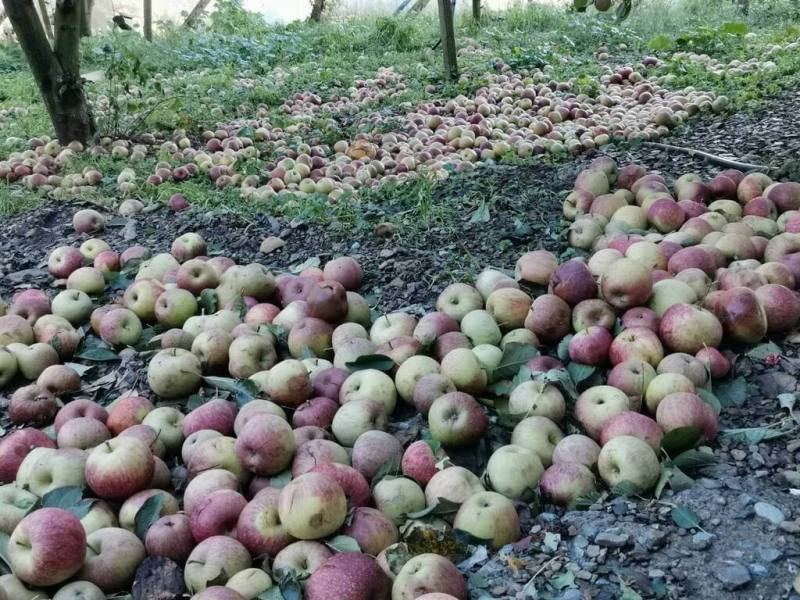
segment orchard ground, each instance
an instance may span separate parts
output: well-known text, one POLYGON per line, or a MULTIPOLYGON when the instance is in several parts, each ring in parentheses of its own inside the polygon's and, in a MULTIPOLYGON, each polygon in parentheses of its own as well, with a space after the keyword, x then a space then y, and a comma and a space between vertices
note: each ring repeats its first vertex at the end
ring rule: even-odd
MULTIPOLYGON (((798 426, 781 395, 797 393, 800 362, 795 338, 743 349, 731 379, 714 389, 724 406, 720 429, 746 431, 721 436, 713 451, 719 462, 693 470, 694 483, 681 491, 665 490, 659 500, 604 493, 582 511, 522 513, 525 539, 495 556, 480 550, 465 559, 472 598, 765 598, 793 598, 791 588, 800 555, 800 498, 789 491, 800 488, 798 426)), ((516 258, 527 250, 545 247, 558 255, 570 256, 560 206, 580 170, 592 159, 592 153, 558 160, 494 162, 436 184, 422 178, 398 185, 388 185, 355 201, 284 206, 274 211, 253 210, 208 186, 193 188, 192 209, 174 214, 161 203, 132 218, 114 216, 111 199, 53 201, 0 185, 0 198, 7 213, 0 229, 0 295, 7 297, 26 287, 48 288, 51 281, 46 268, 46 253, 60 245, 77 245, 86 237, 75 234, 70 225, 75 210, 90 205, 103 211, 111 225, 102 236, 117 251, 134 244, 165 249, 181 232, 196 231, 208 241, 210 249, 246 263, 257 259, 276 273, 320 264, 337 255, 351 254, 363 265, 368 302, 380 313, 398 309, 421 313, 432 308, 438 292, 453 280, 471 280, 485 267, 512 269, 516 258), (258 251, 266 236, 277 236, 286 244, 266 254, 258 251), (386 236, 375 227, 390 222, 394 233, 386 236)), ((800 104, 800 92, 779 90, 792 87, 789 76, 768 90, 759 78, 710 78, 699 81, 731 96, 737 113, 699 117, 665 141, 742 161, 773 166, 785 179, 800 180, 800 134, 795 126, 800 104)), ((671 154, 646 145, 605 146, 600 152, 614 157, 620 164, 637 163, 671 180, 694 171, 708 179, 721 169, 684 154, 671 154)), ((98 363, 84 377, 84 388, 102 403, 113 399, 108 390, 145 386, 146 357, 123 351, 120 362, 98 363)), ((481 471, 490 450, 482 445, 477 452, 450 454, 453 461, 481 471)), ((421 420, 410 417, 389 426, 402 439, 414 438, 421 420)), ((35 108, 21 125, 29 135, 47 130, 35 108)), ((508 443, 508 430, 492 426, 490 442, 508 443)), ((12 104, 17 106, 30 82, 22 83, 12 104)), ((688 79, 701 76, 687 68, 679 76, 688 79)), ((23 82, 23 74, 12 71, 12 79, 23 82)))

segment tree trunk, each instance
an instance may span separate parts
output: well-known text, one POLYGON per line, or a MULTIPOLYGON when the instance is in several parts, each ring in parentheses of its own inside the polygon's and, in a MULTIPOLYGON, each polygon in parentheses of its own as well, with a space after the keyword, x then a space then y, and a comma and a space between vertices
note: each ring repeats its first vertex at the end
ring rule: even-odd
POLYGON ((325 0, 312 0, 312 10, 309 19, 314 22, 320 22, 324 11, 325 5, 325 0))
POLYGON ((210 4, 211 0, 198 0, 196 5, 188 15, 184 23, 184 27, 190 28, 194 26, 194 25, 203 13, 209 4, 210 4))
POLYGON ((38 0, 38 4, 40 15, 43 25, 45 32, 49 40, 53 41, 53 34, 52 25, 50 19, 47 5, 45 0, 38 0))
POLYGON ((94 0, 80 0, 81 15, 80 16, 81 21, 80 26, 80 37, 87 37, 91 36, 92 30, 91 22, 94 3, 94 0))
POLYGON ((481 18, 481 0, 472 0, 472 9, 473 19, 475 22, 479 22, 481 18))
POLYGON ((409 11, 410 13, 413 12, 419 12, 426 8, 430 1, 431 0, 417 0, 417 2, 413 5, 409 11))
POLYGON ((152 0, 143 0, 143 33, 144 37, 148 42, 152 42, 152 0))
POLYGON ((55 42, 52 50, 32 0, 2 0, 8 17, 28 62, 49 114, 58 139, 64 144, 77 140, 86 143, 95 135, 95 125, 87 104, 80 76, 80 0, 57 0, 55 15, 55 42))
POLYGON ((458 72, 454 28, 454 20, 451 0, 438 0, 439 17, 440 25, 440 32, 444 56, 444 61, 445 75, 448 81, 454 81, 458 79, 458 72))

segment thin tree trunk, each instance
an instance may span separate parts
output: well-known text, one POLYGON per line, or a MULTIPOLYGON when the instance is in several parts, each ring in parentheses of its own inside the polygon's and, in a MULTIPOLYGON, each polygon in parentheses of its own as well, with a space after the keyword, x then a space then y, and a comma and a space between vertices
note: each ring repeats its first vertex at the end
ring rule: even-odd
POLYGON ((184 22, 184 27, 190 28, 194 26, 194 25, 203 13, 209 4, 210 4, 211 0, 199 0, 195 6, 189 14, 184 22))
POLYGON ((94 3, 94 0, 80 0, 81 15, 80 32, 80 37, 87 37, 91 36, 92 30, 91 22, 94 3))
POLYGON ((431 0, 417 0, 417 2, 413 5, 409 11, 410 13, 415 12, 419 12, 426 8, 430 1, 431 0))
POLYGON ((325 0, 312 0, 312 10, 309 19, 314 22, 320 22, 325 8, 325 0))
POLYGON ((473 20, 476 22, 480 22, 481 18, 481 0, 472 0, 472 8, 473 20))
POLYGON ((2 0, 8 17, 28 62, 49 114, 59 140, 65 144, 75 140, 86 143, 94 136, 95 126, 87 104, 80 76, 80 19, 79 0, 57 0, 55 12, 55 42, 52 50, 41 20, 31 0, 2 0))
POLYGON ((148 42, 152 42, 152 0, 143 0, 143 33, 144 37, 148 42))
POLYGON ((454 81, 458 79, 458 71, 455 40, 453 11, 452 7, 451 0, 438 0, 440 31, 444 57, 444 61, 445 75, 448 81, 454 81))
POLYGON ((47 5, 45 0, 38 0, 38 5, 43 26, 46 34, 49 40, 53 41, 53 34, 52 25, 50 19, 47 5))

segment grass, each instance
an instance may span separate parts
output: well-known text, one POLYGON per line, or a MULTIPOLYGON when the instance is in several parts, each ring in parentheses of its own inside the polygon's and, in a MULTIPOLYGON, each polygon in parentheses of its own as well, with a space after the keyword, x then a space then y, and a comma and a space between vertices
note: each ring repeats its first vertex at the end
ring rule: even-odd
MULTIPOLYGON (((101 81, 86 85, 97 110, 98 127, 103 134, 118 135, 134 127, 170 137, 176 128, 195 135, 221 121, 250 118, 260 110, 273 126, 296 127, 280 105, 298 91, 311 91, 324 98, 345 93, 355 80, 373 77, 380 66, 391 66, 405 78, 406 90, 378 106, 365 107, 362 115, 341 115, 336 121, 320 120, 304 124, 305 135, 330 144, 358 133, 358 118, 376 110, 390 115, 431 97, 425 86, 435 85, 437 97, 471 94, 484 84, 494 58, 501 58, 517 71, 549 63, 553 79, 574 78, 578 89, 589 93, 605 67, 593 56, 601 43, 609 46, 609 64, 629 63, 653 52, 667 59, 663 73, 672 75, 672 87, 694 86, 730 96, 732 110, 755 109, 764 98, 800 82, 800 57, 790 53, 775 56, 776 71, 719 77, 694 64, 668 59, 672 51, 688 49, 709 54, 722 61, 760 56, 766 44, 796 39, 800 34, 800 7, 791 0, 752 0, 750 14, 743 16, 729 0, 641 0, 625 22, 617 22, 611 13, 576 14, 555 6, 528 4, 497 13, 487 13, 479 26, 464 14, 456 21, 462 79, 447 86, 441 79, 441 56, 430 49, 438 39, 438 23, 430 12, 414 17, 386 17, 336 18, 321 24, 294 23, 286 26, 271 26, 241 8, 237 0, 220 0, 208 23, 191 33, 174 26, 164 27, 151 45, 135 33, 118 32, 85 40, 82 49, 83 71, 103 74, 101 81), (728 33, 724 23, 742 23, 728 33)), ((178 189, 206 208, 225 207, 239 213, 267 210, 293 218, 342 223, 359 230, 389 219, 412 236, 452 222, 454 211, 463 210, 463 204, 433 201, 440 186, 422 178, 401 186, 386 186, 331 205, 320 198, 299 199, 282 197, 262 207, 241 199, 235 190, 216 190, 201 177, 177 187, 170 184, 140 190, 142 199, 163 200, 178 189)), ((13 138, 25 139, 50 132, 49 121, 18 47, 0 47, 0 108, 26 107, 24 117, 0 120, 0 155, 24 146, 13 138)), ((31 206, 38 198, 16 187, 0 186, 0 214, 6 214, 31 206)), ((71 166, 74 171, 91 164, 110 174, 118 173, 122 163, 83 156, 71 166)), ((115 193, 112 177, 89 198, 106 203, 115 193)), ((134 166, 141 178, 152 172, 156 159, 152 157, 134 166)), ((382 127, 387 131, 400 122, 390 119, 382 127)), ((247 167, 256 173, 264 162, 258 161, 247 167)))

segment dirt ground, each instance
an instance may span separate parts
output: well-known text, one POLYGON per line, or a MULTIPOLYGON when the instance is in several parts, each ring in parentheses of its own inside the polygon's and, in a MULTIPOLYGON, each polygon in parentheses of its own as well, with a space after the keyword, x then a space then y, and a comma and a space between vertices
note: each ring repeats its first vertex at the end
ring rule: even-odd
MULTIPOLYGON (((603 497, 585 510, 567 512, 545 505, 538 514, 523 510, 531 536, 491 557, 479 551, 462 566, 469 575, 472 598, 607 599, 665 598, 686 599, 799 599, 790 589, 800 563, 800 436, 786 406, 789 395, 797 392, 800 367, 796 343, 775 339, 776 344, 747 355, 745 349, 736 364, 735 383, 715 392, 726 400, 721 416, 721 429, 756 428, 781 421, 780 436, 759 442, 722 436, 713 448, 719 464, 701 469, 691 487, 676 493, 667 489, 659 500, 624 497, 603 497), (674 508, 689 508, 697 520, 683 528, 675 518, 674 508)), ((475 218, 474 211, 415 238, 356 236, 344 227, 289 223, 264 213, 252 221, 223 212, 191 210, 174 215, 163 208, 129 219, 116 219, 103 237, 118 251, 136 243, 166 252, 172 239, 185 231, 198 231, 214 249, 243 261, 259 260, 278 272, 316 257, 323 261, 342 253, 355 254, 363 263, 369 300, 379 312, 402 308, 419 311, 431 307, 439 291, 450 281, 468 277, 486 266, 511 270, 522 251, 544 247, 559 253, 566 250, 560 213, 561 200, 590 156, 559 164, 538 167, 486 166, 467 179, 444 184, 436 191, 436 201, 470 198, 482 199, 490 211, 488 223, 475 218), (257 252, 263 237, 280 236, 287 245, 267 255, 257 252)), ((800 91, 777 98, 761 113, 711 118, 674 137, 668 142, 742 160, 778 167, 778 176, 800 180, 800 130, 797 126, 800 91)), ((45 258, 53 247, 82 241, 68 226, 79 203, 50 203, 5 220, 0 230, 0 293, 5 297, 25 287, 50 285, 45 258)), ((623 151, 609 151, 620 163, 637 162, 672 179, 691 170, 711 177, 719 168, 686 155, 641 146, 623 151)), ((95 368, 98 378, 117 368, 117 383, 134 381, 143 363, 132 357, 127 364, 95 368)), ((398 220, 402 215, 377 213, 374 222, 398 220)))

